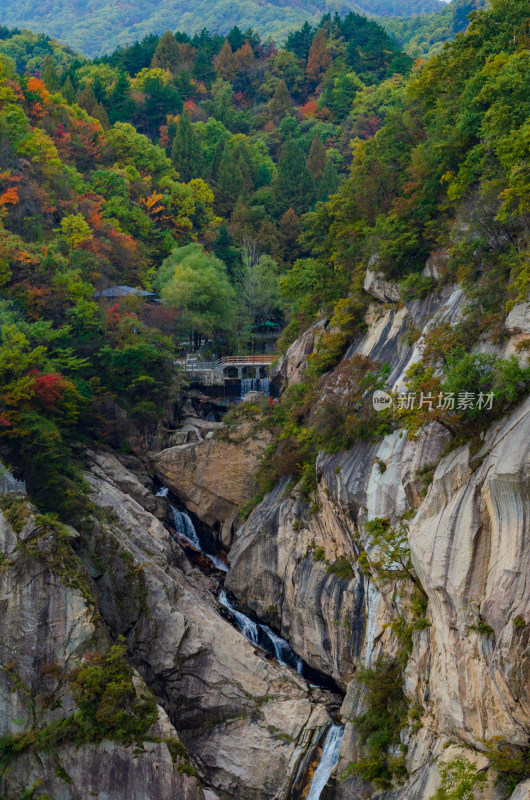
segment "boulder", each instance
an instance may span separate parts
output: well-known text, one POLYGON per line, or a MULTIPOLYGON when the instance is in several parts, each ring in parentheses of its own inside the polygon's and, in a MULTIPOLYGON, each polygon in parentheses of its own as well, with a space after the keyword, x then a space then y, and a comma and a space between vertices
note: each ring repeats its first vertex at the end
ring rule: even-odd
POLYGON ((375 255, 370 261, 365 277, 363 288, 368 294, 385 303, 395 303, 400 301, 400 293, 398 285, 385 279, 384 275, 376 271, 378 260, 375 255))
POLYGON ((308 358, 315 350, 318 341, 325 329, 327 320, 321 319, 313 325, 291 344, 286 353, 281 355, 276 363, 271 368, 269 373, 271 380, 284 386, 288 384, 295 384, 300 383, 307 368, 308 362, 308 358))
POLYGON ((505 326, 508 331, 512 333, 530 333, 530 303, 526 302, 516 304, 513 308, 512 308, 505 321, 505 326))
POLYGON ((444 274, 448 265, 450 257, 450 252, 447 250, 441 249, 431 254, 427 259, 422 274, 423 277, 429 277, 436 281, 438 281, 444 274))
POLYGON ((511 800, 530 800, 530 778, 518 784, 511 796, 511 800))
POLYGON ((270 440, 270 433, 265 429, 257 429, 251 422, 244 422, 229 431, 222 430, 218 435, 201 442, 169 448, 159 453, 155 458, 155 468, 158 476, 193 514, 208 526, 218 528, 228 520, 233 519, 239 508, 249 501, 255 490, 255 480, 260 461, 270 440))

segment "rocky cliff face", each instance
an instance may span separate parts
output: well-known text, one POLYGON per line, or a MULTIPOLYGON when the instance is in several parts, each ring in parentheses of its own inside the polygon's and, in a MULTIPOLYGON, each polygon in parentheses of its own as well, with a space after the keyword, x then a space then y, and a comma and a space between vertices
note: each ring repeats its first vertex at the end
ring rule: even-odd
MULTIPOLYGON (((355 680, 356 665, 373 666, 381 655, 394 656, 399 646, 390 626, 408 611, 397 584, 381 584, 363 576, 355 557, 360 548, 371 549, 366 523, 380 517, 395 523, 406 515, 413 564, 427 598, 425 623, 412 633, 412 648, 404 672, 404 691, 421 722, 404 728, 400 740, 409 747, 406 762, 409 776, 403 789, 376 793, 377 797, 430 800, 439 782, 439 766, 461 755, 489 774, 484 797, 504 797, 507 793, 495 784, 491 762, 484 754, 487 742, 500 742, 527 749, 530 723, 528 646, 530 613, 528 590, 529 538, 530 404, 529 400, 489 429, 479 447, 461 446, 444 456, 453 436, 446 427, 434 422, 411 442, 402 430, 385 437, 376 445, 358 444, 350 451, 318 458, 317 514, 295 495, 286 498, 281 486, 267 497, 238 531, 231 552, 227 585, 243 602, 281 631, 309 663, 333 676, 348 692, 341 712, 346 725, 337 775, 361 755, 355 719, 366 710, 363 687, 355 680), (353 560, 350 576, 338 578, 330 568, 341 555, 353 560)), ((410 306, 371 306, 368 332, 346 355, 362 354, 390 365, 390 386, 401 388, 407 367, 421 358, 423 336, 440 321, 454 323, 460 316, 464 298, 459 289, 448 289, 410 306), (413 347, 407 344, 403 334, 411 323, 422 332, 413 347)), ((498 346, 484 340, 477 349, 505 356, 514 353, 525 329, 527 309, 516 308, 506 323, 511 336, 498 346)), ((329 784, 323 798, 358 798, 371 796, 375 788, 354 777, 329 784)), ((307 339, 294 345, 280 367, 282 377, 300 380, 300 352, 308 353, 307 339)), ((528 781, 523 781, 513 796, 528 797, 528 781)))
MULTIPOLYGON (((173 796, 188 800, 201 800, 204 796, 198 781, 186 775, 182 768, 190 761, 172 757, 172 746, 178 745, 178 735, 162 708, 157 708, 158 721, 151 727, 139 751, 132 741, 129 745, 107 738, 101 743, 94 732, 94 741, 79 741, 78 736, 70 736, 64 723, 78 713, 78 707, 69 689, 68 676, 95 651, 108 648, 110 640, 91 596, 91 583, 73 549, 79 536, 72 530, 58 531, 48 526, 28 508, 21 505, 11 508, 12 524, 0 513, 0 548, 3 556, 0 574, 0 606, 2 610, 2 635, 0 643, 0 754, 1 767, 0 792, 6 798, 27 797, 32 789, 48 796, 74 800, 94 796, 141 800, 173 796)), ((135 681, 140 692, 147 693, 145 685, 137 675, 135 681)))
MULTIPOLYGON (((3 632, 0 653, 0 753, 5 769, 0 780, 2 796, 15 800, 29 787, 68 800, 92 796, 196 800, 303 800, 331 721, 344 725, 338 763, 321 795, 322 800, 431 800, 447 768, 460 759, 488 776, 481 798, 499 800, 508 794, 496 782, 491 748, 500 742, 510 756, 525 754, 530 726, 530 600, 527 577, 530 558, 530 403, 529 399, 490 427, 479 441, 456 446, 449 428, 434 421, 411 440, 402 430, 317 460, 317 489, 312 506, 285 480, 277 485, 238 528, 238 512, 254 493, 256 471, 271 435, 244 423, 227 429, 189 417, 169 441, 174 445, 145 460, 101 451, 88 453, 87 474, 97 512, 80 533, 39 517, 22 503, 7 504, 0 522, 0 596, 3 632), (192 564, 166 528, 167 501, 154 495, 151 457, 158 476, 230 552, 225 585, 251 614, 285 638, 307 664, 334 680, 344 696, 312 686, 292 669, 280 665, 235 629, 217 599, 223 577, 207 576, 192 564), (57 739, 53 727, 83 712, 69 676, 123 636, 138 696, 155 702, 158 719, 139 741, 125 741, 111 728, 80 741, 57 739), (371 703, 362 670, 382 663, 399 664, 399 684, 405 696, 398 740, 389 747, 388 756, 401 761, 399 782, 381 786, 353 767, 367 752, 358 723, 371 703), (421 590, 406 581, 379 578, 360 564, 359 552, 376 555, 368 524, 380 518, 397 527, 406 519, 407 545, 421 590)), ((346 352, 389 362, 391 386, 402 387, 408 366, 421 358, 424 335, 441 321, 455 323, 465 302, 459 288, 446 288, 418 303, 392 305, 392 288, 371 279, 366 289, 383 298, 369 308, 367 333, 346 352), (418 334, 412 346, 406 333, 413 325, 418 334)), ((283 384, 301 380, 307 358, 325 327, 324 321, 293 345, 276 370, 283 384)), ((479 350, 509 355, 526 335, 527 306, 511 311, 503 344, 481 341, 479 350)), ((527 800, 530 784, 522 769, 512 799, 527 800)))
POLYGON ((354 567, 351 577, 341 578, 327 572, 325 560, 315 561, 314 553, 320 548, 326 559, 332 562, 341 555, 354 556, 353 543, 348 534, 348 523, 341 510, 326 498, 319 514, 310 514, 306 504, 299 498, 284 497, 285 481, 263 502, 239 531, 230 555, 231 565, 225 585, 249 608, 279 631, 290 643, 295 651, 313 667, 331 676, 342 688, 346 688, 355 671, 355 662, 361 651, 364 628, 365 596, 364 577, 360 568, 354 567))
POLYGON ((89 529, 80 534, 35 515, 24 502, 15 501, 0 519, 1 552, 0 592, 3 614, 3 634, 0 649, 0 733, 6 738, 0 747, 2 763, 2 796, 15 799, 31 786, 65 799, 87 798, 91 792, 116 798, 179 798, 183 800, 286 797, 299 764, 330 723, 330 711, 336 711, 341 698, 309 685, 293 671, 268 659, 262 650, 252 645, 223 617, 215 596, 219 585, 194 568, 153 511, 160 512, 160 503, 127 468, 109 453, 91 453, 88 478, 98 510, 89 529), (120 636, 124 637, 140 694, 156 694, 158 721, 142 736, 125 745, 116 731, 98 728, 79 744, 78 731, 56 735, 55 724, 72 726, 80 712, 68 686, 76 667, 93 664, 96 652, 103 652, 120 636))
POLYGON ((257 438, 252 426, 246 422, 228 429, 215 425, 203 436, 204 431, 199 428, 200 420, 187 420, 183 426, 187 434, 190 429, 196 432, 190 443, 180 444, 160 452, 155 459, 155 468, 158 476, 191 512, 216 533, 225 546, 229 546, 232 538, 232 530, 239 510, 252 496, 255 486, 255 478, 259 463, 270 440, 270 434, 264 429, 257 438), (214 436, 214 430, 223 428, 221 435, 214 436))
POLYGON ((94 468, 88 476, 98 505, 114 513, 116 522, 105 541, 96 531, 87 552, 103 616, 113 635, 125 633, 134 664, 160 700, 187 747, 205 782, 219 798, 244 797, 259 799, 285 796, 292 772, 314 737, 330 722, 326 707, 337 700, 319 690, 311 690, 294 672, 268 660, 222 617, 212 591, 216 584, 191 568, 163 525, 129 495, 123 494, 111 477, 114 468, 119 475, 121 467, 109 456, 104 470, 94 468), (129 573, 121 575, 114 563, 125 560, 130 563, 129 573), (140 589, 130 584, 130 570, 142 577, 140 589))

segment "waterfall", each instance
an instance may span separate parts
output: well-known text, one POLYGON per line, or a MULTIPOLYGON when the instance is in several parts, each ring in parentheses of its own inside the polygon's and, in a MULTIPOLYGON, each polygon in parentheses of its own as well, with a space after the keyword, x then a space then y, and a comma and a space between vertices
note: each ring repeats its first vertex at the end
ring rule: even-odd
MULTIPOLYGON (((214 555, 206 552, 203 549, 193 523, 187 513, 180 511, 170 504, 170 507, 174 526, 177 532, 182 536, 195 548, 204 554, 213 564, 217 568, 225 572, 228 572, 228 567, 221 559, 214 555)), ((162 497, 167 495, 158 495, 162 497)))
POLYGON ((219 593, 219 601, 234 617, 239 631, 250 641, 257 646, 259 639, 259 625, 253 621, 243 613, 234 608, 227 596, 227 595, 224 589, 219 593))
POLYGON ((241 398, 244 398, 249 391, 259 391, 267 395, 270 395, 270 382, 269 378, 254 379, 248 378, 243 378, 241 381, 241 398))
MULTIPOLYGON (((273 631, 269 626, 255 622, 242 612, 235 608, 223 588, 219 595, 219 601, 229 612, 237 628, 252 644, 260 646, 270 654, 274 656, 280 665, 292 668, 302 677, 309 680, 313 680, 315 676, 320 680, 316 672, 307 666, 300 657, 293 651, 288 642, 273 631)), ((228 566, 218 557, 204 551, 192 520, 186 512, 178 510, 175 506, 169 504, 174 526, 178 534, 186 539, 192 547, 208 558, 217 569, 228 572, 228 566)), ((157 497, 168 497, 168 490, 165 486, 157 492, 157 497)), ((312 682, 311 686, 320 686, 321 684, 312 682)), ((321 688, 329 688, 323 682, 321 688)))
POLYGON ((207 553, 204 551, 202 551, 206 556, 214 565, 218 569, 224 572, 228 572, 228 567, 226 563, 216 556, 212 554, 207 553))
POLYGON ((287 641, 275 633, 269 626, 255 622, 234 607, 223 588, 219 596, 219 601, 233 616, 239 631, 254 644, 260 646, 276 658, 280 665, 295 669, 303 678, 303 670, 304 664, 302 660, 292 649, 287 641))
POLYGON ((251 379, 245 378, 247 379, 241 379, 241 398, 245 397, 247 393, 254 390, 255 379, 251 379))
POLYGON ((326 735, 323 745, 321 758, 315 771, 307 797, 307 800, 319 800, 322 792, 328 781, 332 772, 338 761, 340 744, 344 730, 343 726, 335 725, 331 725, 326 735))
POLYGON ((286 640, 279 636, 268 626, 262 625, 262 629, 270 641, 274 650, 275 657, 281 665, 295 668, 299 675, 303 675, 303 662, 301 658, 296 655, 286 640))
POLYGON ((201 544, 190 517, 184 512, 178 511, 172 504, 170 507, 174 526, 177 532, 182 535, 195 547, 199 550, 201 550, 201 544))
POLYGON ((272 644, 276 658, 281 665, 286 666, 291 666, 291 664, 285 659, 292 654, 292 650, 287 642, 275 633, 267 626, 263 624, 262 628, 272 644))

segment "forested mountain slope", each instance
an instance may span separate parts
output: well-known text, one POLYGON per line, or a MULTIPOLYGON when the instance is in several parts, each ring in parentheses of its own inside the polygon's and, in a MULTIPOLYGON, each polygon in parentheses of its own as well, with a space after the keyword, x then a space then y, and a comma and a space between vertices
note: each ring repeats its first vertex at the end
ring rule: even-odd
POLYGON ((456 34, 466 29, 470 12, 479 8, 485 4, 482 0, 453 0, 442 9, 425 15, 416 15, 405 19, 392 17, 379 19, 382 25, 390 33, 409 55, 415 58, 433 55, 441 50, 445 42, 453 39, 456 34))
POLYGON ((295 28, 282 48, 236 26, 226 36, 165 32, 91 62, 40 35, 3 30, 0 45, 0 449, 2 468, 26 483, 27 497, 0 494, 0 600, 4 634, 0 639, 0 793, 10 800, 101 795, 138 800, 298 800, 306 796, 330 730, 341 729, 321 800, 506 800, 526 800, 530 791, 528 524, 530 344, 529 271, 530 42, 526 0, 492 0, 437 56, 415 64, 376 23, 354 13, 295 28), (192 348, 206 359, 247 352, 256 344, 256 330, 268 323, 284 326, 272 375, 281 397, 252 396, 214 423, 205 389, 188 388, 176 361, 192 348), (176 522, 188 506, 208 551, 191 553, 176 522), (318 676, 309 680, 284 662, 281 648, 289 645, 318 676), (266 657, 257 634, 267 628, 276 644, 266 657), (384 392, 382 411, 372 402, 375 391, 384 392))
POLYGON ((313 24, 319 20, 322 14, 338 11, 344 15, 352 10, 383 16, 392 15, 407 17, 440 9, 444 5, 438 0, 335 0, 328 2, 322 0, 271 0, 259 3, 254 0, 232 3, 221 0, 199 0, 191 4, 177 0, 151 0, 121 4, 105 0, 72 3, 64 0, 47 0, 40 2, 29 0, 13 3, 8 0, 0 0, 0 23, 12 27, 24 27, 44 32, 91 56, 101 55, 120 45, 128 44, 149 34, 162 34, 167 28, 193 34, 205 28, 225 35, 235 24, 246 31, 251 26, 264 36, 269 35, 281 38, 307 20, 313 24))
POLYGON ((326 18, 318 29, 307 26, 293 33, 289 51, 262 44, 257 34, 244 35, 236 27, 227 39, 205 33, 191 40, 184 35, 149 38, 94 65, 34 34, 7 34, 0 44, 3 57, 1 180, 2 323, 8 326, 13 372, 9 366, 2 388, 7 405, 3 433, 14 442, 29 483, 44 502, 66 501, 65 486, 77 480, 65 465, 70 463, 68 442, 97 420, 86 410, 110 392, 142 423, 156 422, 166 396, 175 337, 222 335, 224 348, 245 347, 255 326, 271 318, 282 323, 284 302, 279 293, 279 276, 297 258, 301 215, 336 190, 350 155, 349 140, 356 125, 358 134, 367 137, 383 118, 374 112, 402 80, 395 70, 409 71, 412 65, 377 24, 353 13, 344 19, 326 18), (163 292, 168 306, 142 304, 137 297, 103 311, 95 301, 94 292, 116 284, 163 292), (18 397, 29 371, 34 375, 20 404, 18 397), (348 110, 357 97, 360 111, 350 119, 348 110), (179 281, 174 282, 176 265, 182 265, 179 281))

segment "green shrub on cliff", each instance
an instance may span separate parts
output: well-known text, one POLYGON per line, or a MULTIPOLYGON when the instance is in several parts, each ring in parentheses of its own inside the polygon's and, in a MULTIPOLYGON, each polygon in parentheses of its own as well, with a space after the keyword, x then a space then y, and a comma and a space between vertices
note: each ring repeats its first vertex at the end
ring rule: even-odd
MULTIPOLYGON (((109 739, 123 745, 140 744, 147 739, 149 730, 159 717, 155 698, 148 689, 138 689, 134 682, 134 673, 126 659, 126 647, 124 639, 120 639, 103 654, 95 652, 87 655, 83 663, 65 676, 79 709, 69 716, 41 727, 36 720, 28 730, 22 733, 0 737, 0 774, 20 755, 27 752, 54 751, 63 744, 70 743, 81 744, 109 739)), ((20 680, 13 671, 9 673, 14 684, 20 688, 20 680)))
POLYGON ((404 762, 405 749, 400 740, 400 732, 407 722, 408 704, 403 691, 403 677, 402 666, 397 660, 382 658, 371 668, 358 667, 356 678, 366 689, 364 700, 366 711, 352 721, 359 732, 359 738, 362 749, 362 756, 355 763, 351 762, 341 775, 342 780, 354 775, 370 782, 380 789, 387 789, 391 787, 394 780, 402 780, 407 774, 404 762))
POLYGON ((498 776, 497 781, 507 792, 511 793, 519 782, 530 776, 530 748, 511 744, 500 737, 496 737, 485 742, 486 753, 490 759, 491 765, 496 771, 498 776))
POLYGON ((440 764, 439 768, 441 784, 430 800, 475 800, 477 793, 481 794, 487 783, 487 776, 485 772, 479 772, 470 760, 460 755, 446 763, 440 764))
POLYGON ((477 419, 486 415, 493 418, 502 413, 528 393, 530 386, 530 366, 522 367, 515 356, 505 359, 499 358, 495 355, 466 353, 462 348, 456 348, 447 355, 445 369, 446 373, 443 383, 443 391, 450 393, 458 400, 465 392, 475 396, 492 394, 491 414, 487 414, 487 401, 481 405, 476 402, 462 411, 463 416, 468 419, 477 419))
POLYGON ((410 580, 414 585, 419 586, 419 582, 413 567, 408 538, 408 526, 402 519, 395 528, 385 518, 376 518, 366 523, 366 531, 369 537, 371 547, 369 554, 363 550, 359 557, 360 564, 377 579, 384 582, 404 580, 410 580))
POLYGON ((78 731, 77 736, 78 741, 97 741, 108 738, 123 744, 130 744, 135 741, 142 742, 148 731, 158 718, 158 713, 155 698, 149 691, 140 692, 133 683, 134 672, 126 660, 126 644, 122 638, 104 654, 95 653, 86 658, 82 665, 75 669, 70 675, 68 679, 73 695, 78 707, 75 717, 78 731))

